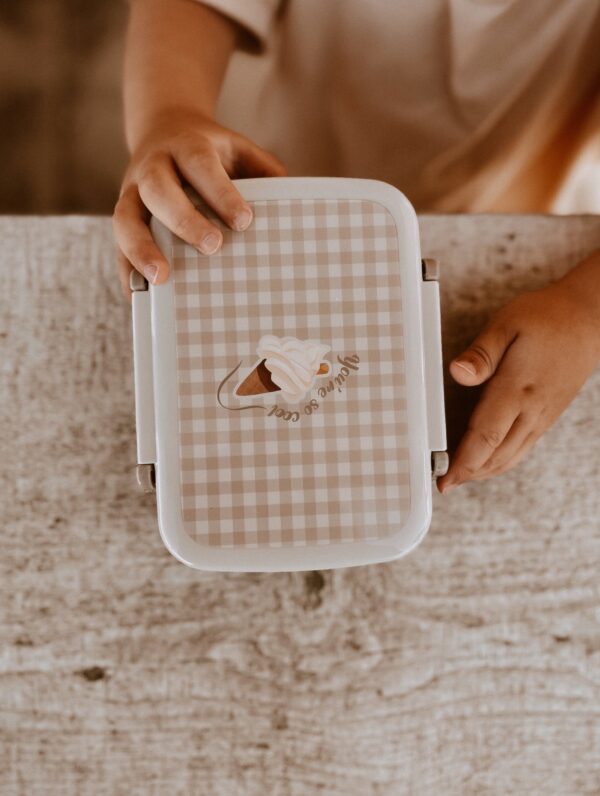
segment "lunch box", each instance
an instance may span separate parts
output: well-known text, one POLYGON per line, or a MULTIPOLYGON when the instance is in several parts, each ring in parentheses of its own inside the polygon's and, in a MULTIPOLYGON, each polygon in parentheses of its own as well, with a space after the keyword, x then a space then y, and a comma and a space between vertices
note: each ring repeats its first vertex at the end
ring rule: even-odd
POLYGON ((408 553, 422 540, 430 524, 433 479, 447 470, 438 276, 437 262, 421 258, 417 217, 403 193, 381 181, 337 178, 260 178, 233 182, 253 210, 253 223, 243 232, 232 231, 195 194, 192 201, 223 231, 223 246, 212 256, 203 255, 152 219, 151 232, 172 269, 166 283, 152 286, 136 270, 131 275, 138 480, 148 490, 156 490, 159 531, 167 548, 177 559, 196 569, 228 571, 282 571, 332 568, 388 561, 408 553))

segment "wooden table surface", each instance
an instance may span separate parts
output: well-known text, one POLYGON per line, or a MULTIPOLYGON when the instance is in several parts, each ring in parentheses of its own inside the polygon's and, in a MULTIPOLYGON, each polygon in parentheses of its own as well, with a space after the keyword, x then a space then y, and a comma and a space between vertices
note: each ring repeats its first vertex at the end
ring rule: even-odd
MULTIPOLYGON (((303 796, 307 794, 453 796, 476 794, 600 794, 600 539, 599 372, 521 466, 503 477, 435 497, 432 529, 417 551, 398 562, 343 571, 265 575, 198 573, 171 559, 158 537, 153 496, 138 495, 134 485, 135 458, 129 308, 121 299, 113 265, 110 222, 102 218, 6 218, 0 221, 0 364, 2 369, 0 407, 0 792, 2 796, 207 795, 303 796)), ((427 216, 421 219, 424 254, 442 258, 445 355, 455 355, 495 308, 520 291, 544 284, 600 245, 599 217, 427 216)), ((456 436, 468 406, 462 391, 449 390, 449 420, 456 436)))

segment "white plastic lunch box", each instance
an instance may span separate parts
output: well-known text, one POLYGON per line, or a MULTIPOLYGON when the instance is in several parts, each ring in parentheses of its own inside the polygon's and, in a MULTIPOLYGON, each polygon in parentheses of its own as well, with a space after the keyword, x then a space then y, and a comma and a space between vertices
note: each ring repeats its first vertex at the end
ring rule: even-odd
POLYGON ((233 232, 195 196, 193 201, 223 230, 223 248, 208 258, 152 220, 153 235, 171 266, 171 277, 161 286, 150 285, 136 272, 132 273, 134 357, 138 474, 139 483, 156 491, 160 533, 171 554, 193 568, 227 571, 277 571, 331 568, 387 561, 405 555, 423 539, 431 519, 432 478, 447 470, 437 263, 421 259, 416 213, 406 198, 391 185, 371 180, 327 178, 270 178, 235 181, 236 187, 253 208, 254 221, 245 232, 233 232))

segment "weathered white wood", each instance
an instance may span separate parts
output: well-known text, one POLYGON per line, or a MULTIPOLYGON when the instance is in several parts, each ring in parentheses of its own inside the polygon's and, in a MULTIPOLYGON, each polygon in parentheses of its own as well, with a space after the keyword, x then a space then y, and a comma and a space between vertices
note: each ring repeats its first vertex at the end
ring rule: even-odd
MULTIPOLYGON (((108 219, 5 219, 0 222, 0 361, 2 372, 0 407, 0 793, 4 796, 142 796, 187 794, 303 796, 310 794, 368 795, 593 794, 600 793, 600 489, 599 431, 600 373, 595 376, 565 415, 512 474, 436 497, 433 527, 419 550, 401 562, 337 572, 270 575, 204 574, 188 570, 167 555, 157 533, 153 498, 136 494, 129 312, 118 291, 108 219)), ((493 309, 511 296, 556 276, 600 244, 599 218, 426 216, 422 220, 423 252, 443 260, 443 302, 446 355, 455 354, 493 309)), ((452 391, 452 427, 465 415, 465 398, 452 391)))

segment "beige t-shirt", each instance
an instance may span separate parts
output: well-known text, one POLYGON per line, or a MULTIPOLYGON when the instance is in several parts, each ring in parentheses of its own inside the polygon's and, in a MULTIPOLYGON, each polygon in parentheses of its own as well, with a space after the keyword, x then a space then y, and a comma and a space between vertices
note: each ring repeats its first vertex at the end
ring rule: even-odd
POLYGON ((236 53, 228 73, 218 111, 218 119, 278 154, 293 175, 353 176, 380 179, 398 186, 419 210, 460 211, 547 211, 577 158, 598 140, 600 128, 600 0, 283 0, 201 0, 236 21, 247 31, 246 52, 236 53))

